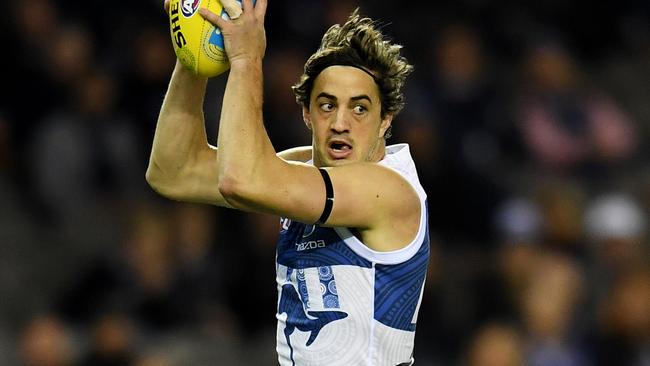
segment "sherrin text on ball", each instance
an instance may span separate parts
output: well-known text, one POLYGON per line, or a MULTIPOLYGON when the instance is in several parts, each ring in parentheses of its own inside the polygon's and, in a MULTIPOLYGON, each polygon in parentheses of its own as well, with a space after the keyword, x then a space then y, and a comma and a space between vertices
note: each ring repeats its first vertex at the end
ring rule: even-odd
POLYGON ((171 0, 169 8, 170 33, 174 50, 177 57, 182 64, 197 75, 211 77, 221 74, 228 70, 230 66, 224 45, 224 40, 220 30, 202 17, 199 13, 199 8, 203 7, 220 16, 227 19, 228 15, 220 2, 216 0, 171 0))

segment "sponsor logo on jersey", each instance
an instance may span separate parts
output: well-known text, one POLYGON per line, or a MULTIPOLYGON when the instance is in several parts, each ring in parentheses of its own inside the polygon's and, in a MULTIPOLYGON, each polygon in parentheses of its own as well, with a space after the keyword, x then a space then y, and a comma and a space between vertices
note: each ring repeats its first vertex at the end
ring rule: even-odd
POLYGON ((310 240, 312 241, 308 241, 297 243, 295 243, 296 249, 296 251, 302 251, 310 249, 324 248, 326 245, 324 240, 310 240))

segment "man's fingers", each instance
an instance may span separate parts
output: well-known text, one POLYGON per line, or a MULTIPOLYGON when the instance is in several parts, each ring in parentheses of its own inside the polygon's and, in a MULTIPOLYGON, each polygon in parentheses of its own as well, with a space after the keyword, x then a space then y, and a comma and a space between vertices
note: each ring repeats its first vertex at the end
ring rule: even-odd
POLYGON ((223 30, 223 26, 227 26, 227 21, 205 8, 200 8, 199 11, 200 15, 214 25, 219 28, 223 30))
POLYGON ((268 2, 267 0, 257 0, 255 4, 255 11, 258 18, 263 20, 265 17, 266 10, 268 2))
POLYGON ((170 0, 164 0, 164 9, 166 13, 169 13, 170 0))
POLYGON ((236 0, 220 0, 221 4, 231 19, 236 19, 240 16, 242 12, 242 8, 236 0))
POLYGON ((242 7, 245 12, 248 12, 252 10, 254 6, 252 0, 242 0, 242 7))

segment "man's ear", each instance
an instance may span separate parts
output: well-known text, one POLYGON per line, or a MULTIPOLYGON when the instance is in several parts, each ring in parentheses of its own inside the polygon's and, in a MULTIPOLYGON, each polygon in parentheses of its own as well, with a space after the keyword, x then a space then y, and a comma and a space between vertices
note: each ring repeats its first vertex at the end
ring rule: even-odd
POLYGON ((393 115, 391 114, 387 114, 382 120, 380 125, 379 136, 377 137, 384 137, 386 132, 390 127, 392 125, 393 115))
POLYGON ((303 120, 309 130, 312 130, 312 126, 311 117, 309 111, 309 110, 307 107, 303 106, 302 108, 302 112, 303 120))

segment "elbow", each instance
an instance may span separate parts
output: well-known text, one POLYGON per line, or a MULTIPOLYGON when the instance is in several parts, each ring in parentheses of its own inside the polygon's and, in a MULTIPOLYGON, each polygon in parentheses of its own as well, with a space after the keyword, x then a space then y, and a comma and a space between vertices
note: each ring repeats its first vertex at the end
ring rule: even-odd
POLYGON ((241 191, 242 191, 241 185, 238 181, 237 178, 231 175, 222 175, 219 180, 218 189, 222 196, 228 201, 236 201, 242 195, 241 191))
POLYGON ((273 184, 267 184, 273 181, 272 177, 279 166, 273 162, 284 162, 274 156, 275 161, 267 161, 258 160, 254 166, 242 169, 240 166, 220 166, 218 189, 223 198, 233 207, 244 210, 249 210, 264 206, 267 200, 266 197, 270 194, 270 190, 273 184))
POLYGON ((230 174, 226 174, 220 177, 218 187, 219 192, 227 202, 235 208, 244 209, 246 208, 246 202, 250 202, 254 198, 250 195, 251 190, 245 182, 246 181, 230 174))
POLYGON ((145 175, 145 179, 147 183, 154 191, 163 196, 170 199, 177 199, 177 194, 175 194, 173 188, 175 185, 172 180, 167 177, 163 170, 154 163, 150 163, 146 171, 145 175))
POLYGON ((153 166, 150 164, 146 171, 145 175, 145 179, 148 185, 156 192, 164 196, 166 196, 164 181, 162 178, 162 174, 158 168, 153 166))
POLYGON ((154 191, 159 192, 161 185, 160 175, 159 171, 150 164, 147 169, 145 175, 145 179, 147 183, 154 191))

